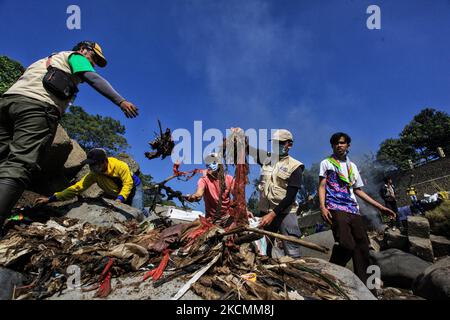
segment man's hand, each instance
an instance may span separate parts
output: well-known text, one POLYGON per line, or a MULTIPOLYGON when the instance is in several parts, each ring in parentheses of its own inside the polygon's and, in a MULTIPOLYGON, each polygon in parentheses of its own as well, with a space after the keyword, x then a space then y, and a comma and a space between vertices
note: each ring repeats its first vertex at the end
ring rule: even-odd
POLYGON ((381 212, 386 215, 390 217, 392 221, 393 220, 396 219, 397 214, 393 211, 390 209, 386 207, 382 206, 380 209, 381 212))
POLYGON ((322 207, 320 208, 322 217, 325 222, 331 225, 332 223, 332 215, 329 210, 325 207, 322 207))
POLYGON ((187 201, 192 203, 193 202, 197 202, 200 200, 194 195, 186 194, 188 195, 183 196, 187 201))
POLYGON ((273 211, 272 211, 267 214, 263 216, 258 226, 258 228, 262 229, 263 228, 266 226, 271 224, 276 217, 276 213, 273 211))
POLYGON ((138 109, 135 105, 130 102, 126 101, 124 101, 120 103, 120 107, 124 113, 127 118, 134 118, 138 116, 138 109))
POLYGON ((48 204, 50 202, 48 197, 40 197, 36 199, 34 203, 35 206, 40 206, 48 204))

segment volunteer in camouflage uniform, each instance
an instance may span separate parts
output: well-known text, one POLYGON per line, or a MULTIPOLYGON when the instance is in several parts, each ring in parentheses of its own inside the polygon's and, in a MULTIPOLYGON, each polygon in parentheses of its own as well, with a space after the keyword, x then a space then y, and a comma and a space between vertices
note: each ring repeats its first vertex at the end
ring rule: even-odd
MULTIPOLYGON (((304 168, 303 164, 289 155, 289 151, 292 147, 293 143, 293 135, 287 130, 276 130, 272 137, 273 153, 261 152, 250 147, 250 155, 257 155, 253 152, 258 152, 258 163, 261 167, 261 175, 258 187, 260 194, 259 210, 263 216, 259 226, 273 232, 279 232, 284 235, 293 236, 299 238, 301 234, 296 213, 298 208, 296 200, 296 196, 302 184, 302 175, 304 168)), ((300 247, 293 243, 287 241, 283 241, 284 250, 286 255, 296 258, 300 256, 300 247)), ((271 252, 271 246, 268 246, 269 252, 271 252)))
POLYGON ((0 99, 0 237, 2 232, 3 222, 9 215, 11 210, 25 189, 29 184, 34 172, 40 170, 39 162, 53 140, 59 120, 70 103, 74 100, 75 96, 63 100, 44 87, 43 81, 48 72, 52 67, 63 71, 75 86, 85 81, 96 90, 121 108, 127 117, 132 118, 137 116, 137 108, 131 103, 122 98, 105 79, 96 73, 94 66, 105 67, 107 63, 100 46, 95 42, 85 41, 76 45, 72 51, 66 51, 57 53, 33 63, 18 80, 0 99))

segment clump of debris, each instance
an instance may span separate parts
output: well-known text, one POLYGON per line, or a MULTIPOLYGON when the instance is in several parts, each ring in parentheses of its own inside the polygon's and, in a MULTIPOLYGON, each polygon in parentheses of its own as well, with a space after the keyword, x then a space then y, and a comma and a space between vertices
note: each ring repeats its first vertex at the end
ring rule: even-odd
MULTIPOLYGON (((293 300, 314 299, 341 300, 351 299, 374 298, 371 294, 350 271, 318 259, 293 259, 286 257, 274 259, 261 255, 248 228, 226 230, 201 217, 191 222, 173 224, 166 216, 153 215, 145 220, 141 217, 122 219, 113 219, 105 223, 91 224, 87 215, 101 212, 92 209, 94 204, 70 204, 57 208, 61 212, 69 212, 65 215, 50 218, 46 221, 34 222, 29 218, 10 227, 7 234, 0 242, 0 266, 24 275, 23 283, 15 285, 11 294, 12 299, 46 299, 60 295, 72 288, 73 266, 80 266, 80 284, 74 289, 93 293, 92 297, 105 298, 115 289, 111 280, 137 276, 144 282, 152 281, 153 287, 158 288, 166 283, 176 280, 184 283, 179 291, 174 293, 172 299, 180 299, 189 289, 203 299, 242 299, 249 300, 260 299, 293 300), (73 213, 81 208, 87 209, 86 218, 76 219, 73 213), (343 270, 348 272, 346 280, 342 278, 343 270)), ((109 206, 103 201, 95 204, 103 214, 121 215, 120 211, 134 209, 125 205, 120 208, 109 206)), ((48 210, 54 216, 56 208, 42 207, 42 211, 48 210)))

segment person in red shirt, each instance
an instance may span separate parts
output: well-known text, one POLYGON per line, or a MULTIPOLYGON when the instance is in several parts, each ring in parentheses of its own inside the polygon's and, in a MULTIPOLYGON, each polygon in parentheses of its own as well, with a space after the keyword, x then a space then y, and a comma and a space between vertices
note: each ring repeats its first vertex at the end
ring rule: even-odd
POLYGON ((211 153, 205 160, 207 169, 205 175, 199 179, 196 192, 194 194, 185 196, 186 200, 190 202, 199 202, 203 197, 205 204, 205 208, 206 218, 210 219, 217 224, 226 224, 229 219, 229 212, 231 201, 231 192, 234 182, 234 178, 224 172, 224 166, 219 155, 215 153, 211 153), (223 200, 219 201, 221 193, 223 200), (220 175, 223 175, 224 179, 220 179, 220 175))

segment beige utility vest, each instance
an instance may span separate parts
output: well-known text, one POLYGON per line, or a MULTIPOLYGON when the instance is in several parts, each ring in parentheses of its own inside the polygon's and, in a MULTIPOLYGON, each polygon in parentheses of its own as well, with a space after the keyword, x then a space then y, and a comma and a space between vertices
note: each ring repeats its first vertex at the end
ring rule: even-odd
MULTIPOLYGON (((303 165, 303 164, 290 156, 282 158, 275 162, 272 157, 267 158, 261 169, 261 173, 260 182, 258 186, 260 193, 259 210, 263 212, 268 212, 274 209, 285 197, 287 193, 288 181, 289 178, 296 169, 303 165)), ((296 212, 298 208, 298 204, 295 202, 285 211, 290 212, 296 212)))
MULTIPOLYGON (((47 72, 46 64, 49 57, 45 58, 41 59, 29 66, 22 76, 19 79, 10 89, 6 91, 5 95, 11 95, 16 94, 21 95, 41 101, 57 107, 61 115, 64 113, 68 105, 72 101, 68 100, 61 100, 49 92, 45 89, 42 82, 44 77, 47 72)), ((67 73, 72 74, 72 71, 68 61, 69 58, 75 51, 65 51, 53 55, 51 61, 51 65, 67 73)), ((78 85, 81 81, 78 77, 74 76, 73 79, 78 85)))

